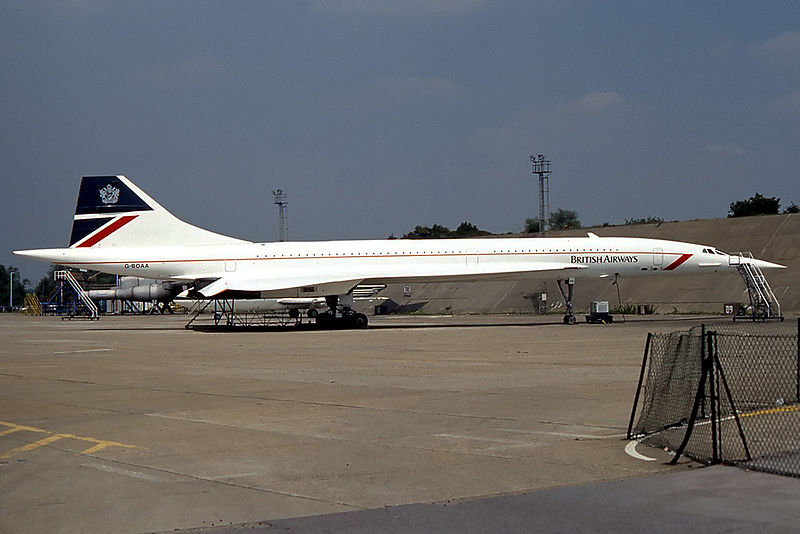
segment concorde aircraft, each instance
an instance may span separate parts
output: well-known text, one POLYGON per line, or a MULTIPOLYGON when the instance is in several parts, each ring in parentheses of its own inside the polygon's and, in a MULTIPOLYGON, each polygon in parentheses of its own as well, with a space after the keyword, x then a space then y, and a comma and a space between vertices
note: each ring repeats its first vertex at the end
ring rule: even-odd
POLYGON ((253 242, 217 234, 179 220, 123 175, 82 177, 68 248, 13 251, 18 255, 77 268, 185 283, 197 298, 291 298, 324 297, 330 310, 317 316, 317 322, 366 328, 367 317, 352 310, 352 291, 357 285, 420 282, 541 279, 567 281, 565 324, 574 324, 572 297, 574 279, 665 275, 736 270, 737 264, 750 263, 762 269, 784 267, 775 263, 725 253, 707 245, 641 238, 600 237, 590 232, 587 237, 400 240, 361 240, 310 242, 253 242))

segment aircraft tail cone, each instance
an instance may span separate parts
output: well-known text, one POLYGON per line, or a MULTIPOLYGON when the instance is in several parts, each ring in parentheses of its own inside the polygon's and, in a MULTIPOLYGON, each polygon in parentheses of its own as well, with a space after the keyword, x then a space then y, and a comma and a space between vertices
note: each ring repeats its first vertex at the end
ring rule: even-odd
POLYGON ((60 258, 64 258, 63 249, 32 249, 30 250, 18 250, 12 251, 15 255, 27 258, 43 261, 49 261, 56 264, 60 258))

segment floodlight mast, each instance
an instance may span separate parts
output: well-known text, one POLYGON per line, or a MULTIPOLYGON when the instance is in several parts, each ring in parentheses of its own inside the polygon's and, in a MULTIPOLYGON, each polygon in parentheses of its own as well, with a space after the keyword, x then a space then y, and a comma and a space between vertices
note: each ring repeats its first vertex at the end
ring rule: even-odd
POLYGON ((551 161, 547 159, 543 154, 538 154, 537 156, 531 155, 530 158, 532 165, 532 174, 538 175, 539 179, 539 232, 541 236, 545 236, 548 228, 550 208, 549 203, 549 176, 551 173, 551 161))
POLYGON ((288 222, 286 208, 288 204, 287 196, 282 189, 272 190, 274 197, 274 204, 278 206, 279 210, 279 241, 283 242, 288 241, 288 222))
MULTIPOLYGON (((532 174, 538 175, 539 179, 539 235, 543 237, 546 236, 549 222, 549 214, 550 210, 549 201, 549 176, 551 172, 551 161, 547 159, 542 153, 535 156, 530 154, 530 158, 532 165, 532 174)), ((547 282, 542 280, 541 291, 538 303, 538 312, 543 314, 547 312, 547 282)))

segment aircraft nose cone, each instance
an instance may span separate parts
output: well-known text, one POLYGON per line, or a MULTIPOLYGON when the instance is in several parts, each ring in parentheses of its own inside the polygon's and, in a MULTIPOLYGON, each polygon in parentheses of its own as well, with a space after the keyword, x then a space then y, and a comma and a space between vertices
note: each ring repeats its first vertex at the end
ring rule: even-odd
POLYGON ((752 259, 747 262, 763 270, 766 269, 785 269, 786 266, 775 263, 770 262, 763 260, 756 259, 752 259))

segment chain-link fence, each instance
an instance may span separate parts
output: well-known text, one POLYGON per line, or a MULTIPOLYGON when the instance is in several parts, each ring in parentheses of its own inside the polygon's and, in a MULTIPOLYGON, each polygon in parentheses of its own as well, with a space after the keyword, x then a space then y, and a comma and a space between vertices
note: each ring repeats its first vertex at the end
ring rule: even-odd
POLYGON ((706 325, 687 331, 649 335, 639 384, 628 431, 629 438, 641 438, 645 444, 676 451, 676 459, 682 454, 706 463, 733 463, 764 471, 800 476, 800 345, 798 341, 799 322, 783 323, 733 323, 706 325))

